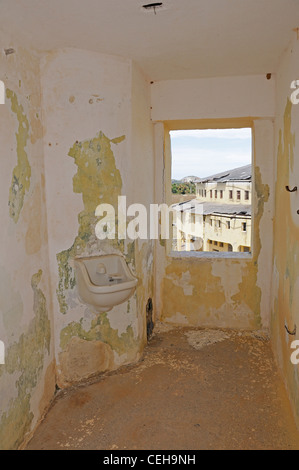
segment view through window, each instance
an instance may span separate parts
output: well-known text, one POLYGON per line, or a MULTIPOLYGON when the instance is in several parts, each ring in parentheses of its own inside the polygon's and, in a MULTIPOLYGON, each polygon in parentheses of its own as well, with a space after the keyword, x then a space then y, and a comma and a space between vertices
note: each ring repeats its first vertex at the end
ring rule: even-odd
POLYGON ((251 214, 252 192, 252 131, 249 127, 241 129, 216 129, 171 131, 172 173, 172 207, 176 216, 174 220, 175 235, 172 248, 175 251, 228 252, 251 253, 251 214))

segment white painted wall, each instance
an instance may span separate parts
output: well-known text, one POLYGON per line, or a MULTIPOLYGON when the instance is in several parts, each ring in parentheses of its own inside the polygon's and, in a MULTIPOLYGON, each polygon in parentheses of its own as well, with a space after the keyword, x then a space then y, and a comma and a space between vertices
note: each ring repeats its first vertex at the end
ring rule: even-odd
POLYGON ((275 116, 275 78, 273 75, 271 80, 267 80, 266 76, 255 75, 253 76, 227 77, 189 80, 173 80, 159 81, 152 84, 152 121, 229 118, 252 117, 260 118, 271 117, 275 116))

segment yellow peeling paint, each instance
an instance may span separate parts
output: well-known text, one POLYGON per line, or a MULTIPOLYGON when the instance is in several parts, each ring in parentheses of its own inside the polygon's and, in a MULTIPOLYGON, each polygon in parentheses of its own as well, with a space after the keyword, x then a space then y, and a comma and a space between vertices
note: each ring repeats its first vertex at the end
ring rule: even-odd
POLYGON ((223 288, 221 284, 221 277, 212 274, 212 263, 198 263, 198 260, 173 260, 166 268, 165 277, 163 281, 163 310, 162 321, 166 321, 179 314, 184 316, 192 326, 198 324, 198 317, 208 320, 214 311, 221 308, 225 302, 225 296, 223 288), (184 273, 189 273, 190 280, 188 284, 192 289, 192 296, 186 294, 186 286, 187 279, 186 275, 184 285, 177 284, 177 279, 182 279, 184 273))
POLYGON ((11 102, 11 106, 12 112, 16 114, 18 125, 18 130, 16 134, 17 148, 17 165, 14 169, 12 179, 9 195, 9 208, 10 216, 17 224, 24 202, 25 195, 29 190, 30 186, 31 170, 26 150, 25 151, 29 137, 29 123, 24 111, 23 106, 19 104, 17 96, 12 90, 7 89, 6 92, 7 97, 11 102))
POLYGON ((37 385, 42 373, 46 354, 50 354, 50 342, 51 332, 45 296, 42 291, 38 286, 41 280, 42 274, 41 269, 38 273, 32 276, 31 284, 33 292, 33 304, 34 318, 28 327, 27 332, 22 334, 17 342, 12 344, 6 351, 6 361, 5 365, 0 365, 0 381, 5 381, 6 374, 10 375, 17 374, 18 378, 15 385, 17 392, 17 397, 10 400, 9 407, 0 417, 0 450, 15 449, 23 442, 26 433, 30 431, 33 415, 30 408, 31 394, 37 385))
POLYGON ((1 266, 0 269, 0 311, 2 314, 2 318, 5 329, 8 334, 14 334, 14 332, 18 330, 18 328, 23 316, 24 308, 21 296, 19 292, 16 289, 10 275, 5 268, 1 266))
MULTIPOLYGON (((82 194, 84 209, 78 216, 79 226, 78 233, 72 247, 58 254, 57 258, 59 270, 59 284, 57 290, 57 295, 60 306, 61 313, 65 314, 68 309, 68 304, 66 298, 66 294, 69 289, 73 289, 75 285, 75 280, 73 268, 70 265, 69 261, 77 256, 82 254, 88 247, 92 243, 97 245, 97 240, 95 236, 95 226, 98 220, 95 216, 95 211, 97 206, 102 203, 106 203, 111 204, 115 209, 117 218, 118 196, 121 195, 122 182, 120 173, 116 166, 114 155, 111 148, 111 143, 118 144, 124 140, 125 136, 110 140, 101 131, 95 138, 81 142, 76 142, 70 150, 68 155, 73 158, 77 167, 77 172, 73 179, 73 192, 82 194)), ((110 242, 117 248, 123 248, 123 242, 116 240, 110 242)))

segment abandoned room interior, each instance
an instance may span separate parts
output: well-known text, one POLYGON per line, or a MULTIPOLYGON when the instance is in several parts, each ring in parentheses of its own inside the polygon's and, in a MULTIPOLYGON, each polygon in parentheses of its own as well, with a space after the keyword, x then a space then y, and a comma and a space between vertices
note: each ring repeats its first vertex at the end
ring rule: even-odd
POLYGON ((299 449, 299 366, 296 353, 299 327, 299 0, 164 0, 152 6, 141 0, 3 0, 0 4, 0 77, 3 95, 0 110, 1 169, 0 174, 1 253, 0 268, 0 450, 45 449, 299 449), (197 129, 235 129, 250 128, 252 132, 252 228, 250 253, 173 252, 171 239, 161 236, 162 217, 155 228, 148 226, 148 237, 129 237, 126 229, 134 218, 134 204, 144 205, 149 215, 151 204, 171 206, 171 131, 197 129), (99 205, 114 207, 117 237, 99 237, 99 205), (132 209, 125 220, 119 197, 132 209), (151 236, 157 227, 159 236, 151 236))

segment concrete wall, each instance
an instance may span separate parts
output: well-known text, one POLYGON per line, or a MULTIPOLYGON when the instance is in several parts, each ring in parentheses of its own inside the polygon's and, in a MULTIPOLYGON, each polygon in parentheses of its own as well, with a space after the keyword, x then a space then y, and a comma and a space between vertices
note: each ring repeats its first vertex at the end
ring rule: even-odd
POLYGON ((156 202, 171 204, 170 184, 171 157, 169 131, 181 129, 245 127, 252 127, 253 133, 253 218, 252 256, 243 254, 237 257, 230 254, 213 256, 209 254, 171 254, 171 246, 162 240, 157 245, 157 257, 159 264, 156 268, 156 284, 157 306, 161 319, 166 322, 185 325, 258 329, 262 327, 269 327, 270 319, 270 302, 272 267, 272 237, 274 196, 273 157, 274 126, 273 121, 275 104, 274 97, 275 84, 273 77, 270 81, 263 77, 237 77, 211 80, 199 80, 184 82, 163 82, 154 84, 152 90, 152 118, 157 121, 155 125, 156 181, 156 202))
POLYGON ((298 156, 299 122, 299 105, 293 105, 290 99, 292 91, 290 85, 294 80, 298 80, 299 42, 294 33, 294 40, 282 59, 277 79, 276 101, 277 105, 277 116, 275 130, 275 171, 276 187, 274 233, 272 314, 271 328, 273 348, 278 362, 282 371, 295 413, 299 425, 299 368, 291 363, 290 358, 292 352, 291 347, 291 342, 298 339, 299 315, 299 218, 297 212, 299 208, 299 192, 290 194, 285 190, 286 185, 293 187, 299 185, 299 160, 298 156), (297 324, 297 336, 289 336, 285 328, 285 323, 291 332, 297 324))
POLYGON ((6 85, 6 102, 0 106, 0 130, 1 152, 0 192, 1 236, 0 259, 0 339, 5 344, 5 364, 0 366, 0 449, 16 449, 34 428, 49 404, 55 390, 55 371, 53 337, 52 307, 50 294, 45 193, 45 178, 43 154, 41 111, 41 95, 39 69, 39 59, 22 48, 16 48, 14 54, 0 56, 1 79, 6 85))
POLYGON ((49 225, 49 252, 53 305, 55 321, 55 345, 59 386, 64 387, 82 380, 97 373, 115 369, 121 365, 134 362, 140 358, 146 341, 146 304, 149 297, 153 297, 153 245, 146 241, 117 240, 99 241, 95 235, 95 226, 99 219, 95 218, 95 208, 102 203, 112 204, 118 214, 118 195, 127 196, 127 205, 137 202, 149 205, 153 197, 153 176, 154 170, 152 126, 150 120, 150 102, 149 85, 139 70, 128 60, 85 51, 67 49, 49 54, 42 61, 43 110, 45 127, 44 150, 45 155, 47 206, 49 225), (87 256, 107 253, 121 253, 139 280, 135 295, 126 303, 116 307, 108 313, 97 315, 79 301, 76 288, 73 259, 78 256, 87 256))

